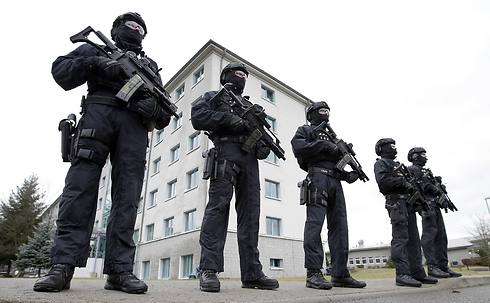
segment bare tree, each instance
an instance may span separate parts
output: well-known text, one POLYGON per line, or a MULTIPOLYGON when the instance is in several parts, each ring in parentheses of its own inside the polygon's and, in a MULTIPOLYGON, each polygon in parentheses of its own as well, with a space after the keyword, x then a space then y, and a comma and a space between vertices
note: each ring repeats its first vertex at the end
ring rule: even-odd
POLYGON ((478 217, 476 221, 475 219, 474 226, 472 231, 472 235, 475 240, 475 244, 477 245, 476 252, 481 258, 481 265, 490 266, 490 220, 482 218, 483 217, 478 217))

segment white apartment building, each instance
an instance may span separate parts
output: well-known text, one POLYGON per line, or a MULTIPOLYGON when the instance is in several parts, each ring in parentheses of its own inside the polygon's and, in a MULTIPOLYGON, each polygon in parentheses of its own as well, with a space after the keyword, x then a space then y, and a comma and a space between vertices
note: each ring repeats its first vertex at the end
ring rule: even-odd
MULTIPOLYGON (((172 118, 171 124, 163 130, 149 133, 149 146, 147 150, 147 164, 134 233, 134 240, 137 246, 134 271, 142 279, 184 279, 194 275, 199 264, 200 252, 199 238, 201 225, 208 197, 209 181, 202 179, 204 159, 201 155, 213 145, 205 134, 193 129, 190 119, 191 105, 206 92, 220 89, 219 76, 223 67, 230 62, 242 62, 247 66, 249 73, 244 95, 249 95, 252 102, 260 104, 266 111, 274 132, 281 141, 281 145, 286 152, 287 161, 279 160, 272 152, 268 158, 260 162, 261 204, 259 250, 264 273, 270 277, 304 275, 303 231, 306 214, 305 206, 299 206, 299 189, 296 184, 306 176, 305 172, 301 171, 292 152, 290 141, 298 126, 305 124, 305 110, 310 100, 268 73, 210 39, 165 85, 179 109, 180 119, 172 118)), ((100 278, 105 244, 105 229, 111 205, 110 161, 108 159, 101 176, 96 215, 93 232, 91 257, 84 272, 100 278)), ((236 233, 236 214, 232 198, 228 231, 224 254, 225 260, 225 272, 221 273, 220 277, 240 277, 238 248, 236 233)))

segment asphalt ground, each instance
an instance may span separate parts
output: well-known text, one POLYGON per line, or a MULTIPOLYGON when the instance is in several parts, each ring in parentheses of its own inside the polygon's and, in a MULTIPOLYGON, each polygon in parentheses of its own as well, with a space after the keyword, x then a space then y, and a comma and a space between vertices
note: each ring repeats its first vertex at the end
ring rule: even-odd
POLYGON ((305 288, 305 281, 280 281, 280 289, 272 291, 264 290, 242 289, 240 281, 222 279, 221 284, 221 293, 206 293, 199 291, 199 280, 170 280, 166 281, 156 280, 148 281, 149 291, 142 295, 130 295, 122 292, 104 290, 105 279, 73 279, 71 285, 71 289, 56 293, 39 293, 32 290, 35 279, 23 278, 0 278, 0 302, 44 302, 48 303, 83 302, 143 302, 147 303, 158 302, 210 302, 214 303, 223 302, 318 302, 359 301, 376 302, 377 299, 392 303, 394 298, 409 296, 416 298, 420 295, 440 292, 446 290, 450 293, 457 292, 469 287, 485 286, 490 285, 490 276, 472 276, 468 277, 442 279, 437 285, 425 285, 421 288, 396 287, 393 279, 383 279, 367 280, 368 286, 362 289, 334 288, 330 290, 316 290, 305 288))

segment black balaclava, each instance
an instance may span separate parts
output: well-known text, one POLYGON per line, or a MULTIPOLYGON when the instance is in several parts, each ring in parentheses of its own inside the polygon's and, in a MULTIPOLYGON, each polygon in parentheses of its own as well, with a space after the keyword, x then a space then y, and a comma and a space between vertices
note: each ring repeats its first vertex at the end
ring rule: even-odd
POLYGON ((386 158, 394 160, 395 159, 397 154, 397 150, 394 143, 390 143, 392 144, 383 144, 381 147, 381 151, 380 156, 386 158))
POLYGON ((396 158, 397 152, 395 144, 396 143, 394 139, 390 138, 383 138, 379 140, 378 140, 375 146, 375 151, 377 155, 386 158, 394 160, 396 158))
POLYGON ((415 147, 411 149, 410 149, 407 156, 408 160, 409 161, 416 165, 421 167, 425 166, 425 165, 427 161, 426 150, 422 147, 415 147))
POLYGON ((319 125, 323 122, 327 122, 328 124, 329 118, 329 113, 330 109, 328 105, 325 101, 321 101, 319 102, 315 102, 310 105, 307 110, 307 120, 313 125, 319 125))
POLYGON ((242 94, 245 87, 246 81, 246 77, 240 77, 236 75, 235 76, 235 72, 239 70, 242 71, 238 69, 227 70, 224 76, 224 82, 233 84, 233 85, 232 89, 234 93, 241 95, 242 94))
POLYGON ((116 46, 124 50, 129 50, 138 53, 142 52, 142 41, 144 37, 138 31, 131 29, 122 23, 114 30, 114 37, 116 46))

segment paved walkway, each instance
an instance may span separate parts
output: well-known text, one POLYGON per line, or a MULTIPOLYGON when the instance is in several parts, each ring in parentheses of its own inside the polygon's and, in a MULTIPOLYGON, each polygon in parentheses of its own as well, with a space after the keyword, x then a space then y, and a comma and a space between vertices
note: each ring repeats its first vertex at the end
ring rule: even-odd
POLYGON ((363 298, 376 298, 404 293, 423 292, 430 292, 435 290, 454 289, 484 285, 490 285, 490 276, 473 276, 449 279, 443 279, 436 285, 424 286, 420 288, 408 288, 395 286, 393 279, 380 279, 367 281, 368 285, 366 289, 355 289, 335 288, 326 291, 306 289, 303 281, 280 281, 280 288, 274 291, 242 289, 240 281, 228 280, 221 280, 221 293, 203 293, 198 290, 198 280, 162 281, 148 281, 149 289, 148 294, 140 295, 131 295, 116 291, 108 291, 103 289, 105 281, 100 279, 74 279, 71 284, 71 289, 60 293, 38 293, 31 290, 35 279, 0 278, 0 303, 9 302, 41 302, 58 303, 73 302, 77 303, 86 302, 116 302, 120 303, 133 302, 142 302, 146 303, 159 302, 210 302, 214 303, 225 302, 333 302, 346 300, 350 301, 363 298))

